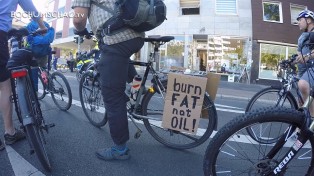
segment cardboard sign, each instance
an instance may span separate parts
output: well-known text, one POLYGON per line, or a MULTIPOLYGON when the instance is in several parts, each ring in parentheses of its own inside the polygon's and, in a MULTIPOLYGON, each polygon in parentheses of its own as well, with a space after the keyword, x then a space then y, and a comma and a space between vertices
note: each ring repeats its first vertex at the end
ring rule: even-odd
POLYGON ((208 81, 207 80, 206 90, 210 96, 211 100, 214 101, 216 97, 217 92, 221 77, 221 75, 209 72, 207 75, 208 81))
POLYGON ((169 73, 168 76, 167 92, 165 100, 162 127, 168 129, 172 129, 178 131, 189 133, 196 134, 198 128, 203 102, 205 92, 206 88, 207 78, 202 77, 190 76, 185 75, 181 74, 169 73))

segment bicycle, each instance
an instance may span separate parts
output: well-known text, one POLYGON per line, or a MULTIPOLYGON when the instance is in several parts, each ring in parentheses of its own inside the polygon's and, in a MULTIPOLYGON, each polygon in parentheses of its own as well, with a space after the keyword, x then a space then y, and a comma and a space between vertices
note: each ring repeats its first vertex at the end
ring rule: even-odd
MULTIPOLYGON (((217 112, 214 104, 207 93, 205 95, 202 110, 203 111, 202 116, 208 115, 208 118, 201 118, 199 127, 196 135, 189 134, 173 130, 161 128, 164 104, 164 100, 166 93, 167 79, 164 79, 160 73, 156 72, 153 67, 153 64, 158 58, 159 47, 175 38, 172 36, 164 36, 162 37, 157 37, 145 38, 145 42, 150 42, 154 46, 154 50, 150 55, 148 62, 130 61, 130 64, 146 67, 139 90, 135 98, 131 100, 131 94, 130 96, 130 100, 127 104, 128 116, 137 129, 137 131, 134 136, 136 139, 140 137, 142 131, 136 123, 135 120, 142 121, 148 132, 159 142, 171 148, 178 149, 187 149, 195 147, 205 142, 210 136, 213 131, 217 126, 217 112), (151 85, 144 94, 146 82, 150 72, 152 75, 151 85)), ((97 118, 93 118, 89 113, 95 114, 99 109, 104 110, 102 98, 98 71, 97 69, 86 72, 82 77, 79 88, 80 99, 83 110, 90 122, 99 128, 107 123, 106 115, 97 116, 97 118)))
MULTIPOLYGON (((37 65, 36 61, 32 60, 33 56, 31 51, 27 49, 21 49, 14 52, 24 52, 20 54, 21 57, 10 58, 7 65, 8 69, 11 73, 12 100, 15 106, 15 110, 22 128, 26 135, 30 148, 30 154, 36 153, 39 160, 44 169, 51 172, 51 164, 48 157, 47 152, 44 145, 46 142, 43 132, 45 130, 48 134, 48 129, 54 126, 54 124, 46 124, 43 117, 39 102, 36 96, 35 92, 30 75, 31 67, 37 65)), ((38 33, 33 33, 29 34, 28 30, 23 28, 18 30, 12 28, 8 33, 9 36, 15 36, 18 40, 20 44, 23 36, 32 35, 38 35, 38 33)))
MULTIPOLYGON (((310 95, 304 103, 298 110, 290 108, 280 107, 269 107, 251 111, 232 120, 221 128, 210 142, 208 146, 204 157, 203 166, 204 175, 266 175, 314 175, 314 145, 314 123, 308 110, 309 105, 313 102, 314 93, 312 90, 310 95), (278 135, 278 139, 275 143, 269 144, 263 144, 255 141, 247 132, 247 128, 262 123, 271 124, 268 133, 272 139, 274 135, 278 135)), ((314 46, 314 41, 310 44, 314 46)))
MULTIPOLYGON (((70 86, 67 80, 63 74, 59 72, 54 72, 50 74, 47 70, 42 67, 39 67, 38 77, 39 81, 38 80, 39 85, 38 86, 39 90, 37 96, 39 100, 42 100, 49 92, 56 106, 61 110, 65 111, 69 109, 71 107, 72 103, 72 94, 70 86)), ((49 64, 48 67, 50 67, 49 64)))
MULTIPOLYGON (((268 87, 261 90, 254 95, 250 100, 246 107, 245 112, 251 111, 263 107, 272 106, 276 106, 298 109, 298 102, 303 105, 304 101, 302 95, 298 87, 298 83, 299 79, 296 72, 297 70, 293 63, 295 60, 297 55, 292 55, 290 59, 281 61, 279 65, 281 74, 277 76, 281 79, 281 85, 277 85, 268 87), (295 93, 297 97, 297 100, 294 95, 295 93), (292 92, 293 88, 296 91, 292 92)), ((249 135, 258 142, 263 143, 273 143, 277 140, 276 138, 272 139, 268 138, 266 141, 263 137, 264 133, 267 133, 267 128, 270 126, 266 124, 266 126, 255 126, 255 129, 251 128, 247 129, 249 135)))

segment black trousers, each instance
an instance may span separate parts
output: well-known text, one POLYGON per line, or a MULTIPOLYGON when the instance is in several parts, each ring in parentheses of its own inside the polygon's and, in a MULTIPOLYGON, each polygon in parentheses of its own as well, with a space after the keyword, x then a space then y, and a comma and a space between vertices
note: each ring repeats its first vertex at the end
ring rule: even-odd
POLYGON ((107 114, 110 130, 111 135, 113 142, 117 145, 125 144, 129 139, 129 134, 127 114, 126 103, 128 101, 128 97, 125 93, 126 86, 126 82, 130 82, 136 74, 134 66, 129 64, 129 59, 131 55, 135 53, 141 49, 144 43, 144 38, 135 38, 130 40, 116 44, 112 45, 100 45, 99 48, 101 48, 101 58, 99 62, 98 69, 100 72, 100 76, 102 89, 102 93, 107 114))

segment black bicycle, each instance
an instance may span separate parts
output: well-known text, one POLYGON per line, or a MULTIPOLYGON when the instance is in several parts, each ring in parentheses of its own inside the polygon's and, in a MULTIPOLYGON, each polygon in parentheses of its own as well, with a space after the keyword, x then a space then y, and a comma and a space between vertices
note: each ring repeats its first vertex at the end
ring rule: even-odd
MULTIPOLYGON (((290 59, 281 61, 279 65, 279 69, 278 76, 281 80, 281 85, 271 86, 263 89, 256 93, 250 100, 246 108, 245 112, 247 112, 264 107, 272 106, 281 107, 285 107, 289 108, 298 109, 299 105, 304 103, 301 93, 298 87, 298 83, 299 79, 297 76, 297 69, 294 63, 297 55, 292 55, 290 59)), ((277 138, 270 139, 268 135, 267 140, 264 136, 268 131, 269 124, 259 124, 261 125, 256 125, 247 129, 252 138, 261 143, 272 143, 276 142, 277 138)))
MULTIPOLYGON (((306 175, 310 176, 314 175, 314 145, 314 123, 308 110, 313 101, 314 94, 313 87, 310 95, 301 107, 297 110, 292 108, 288 108, 277 106, 263 108, 250 111, 245 114, 234 119, 221 128, 210 142, 207 148, 204 159, 203 164, 204 175, 208 176, 217 175, 259 175, 263 176, 276 175, 306 175), (264 144, 257 141, 249 135, 247 129, 262 124, 268 125, 268 129, 263 138, 278 138, 274 143, 268 143, 264 144)), ((313 34, 312 41, 309 45, 314 46, 314 36, 313 34)), ((308 68, 306 72, 311 73, 313 68, 308 68)), ((311 75, 312 79, 314 75, 311 75)))
MULTIPOLYGON (((15 105, 15 110, 22 128, 26 134, 30 147, 31 154, 36 153, 37 156, 44 169, 51 172, 51 164, 48 157, 47 152, 45 148, 46 141, 43 133, 45 130, 48 134, 48 129, 54 126, 54 124, 47 125, 44 120, 38 99, 30 76, 32 66, 37 66, 36 62, 33 58, 32 51, 23 48, 14 52, 19 52, 19 57, 11 58, 10 59, 7 66, 9 71, 11 72, 11 82, 13 95, 12 96, 12 100, 15 105)), ((8 32, 9 36, 14 36, 21 43, 23 36, 32 35, 38 35, 37 33, 33 33, 29 34, 27 29, 23 29, 18 30, 12 29, 8 32)))
MULTIPOLYGON (((147 62, 130 61, 130 64, 147 67, 144 73, 140 88, 135 99, 127 103, 128 114, 130 119, 136 127, 137 131, 134 137, 139 138, 143 130, 141 130, 135 121, 142 121, 150 134, 159 142, 171 148, 180 149, 187 149, 195 147, 206 141, 210 136, 217 124, 217 112, 214 104, 207 93, 205 95, 202 107, 201 119, 195 135, 181 132, 169 129, 165 129, 161 126, 164 109, 167 81, 167 75, 156 72, 153 67, 153 63, 158 59, 160 46, 174 39, 172 36, 165 36, 161 37, 157 37, 145 38, 145 42, 150 42, 154 46, 154 50, 151 54, 147 62), (150 72, 152 76, 151 82, 152 84, 150 88, 144 88, 150 72), (144 89, 147 89, 144 94, 144 89)), ((103 112, 105 111, 102 100, 98 69, 86 72, 82 77, 79 88, 80 99, 83 110, 90 122, 95 126, 100 127, 106 124, 107 120, 103 112)))
MULTIPOLYGON (((38 86, 39 90, 37 95, 39 100, 43 99, 46 95, 47 94, 51 93, 50 94, 54 102, 59 109, 65 111, 69 109, 71 107, 72 103, 72 94, 70 86, 67 80, 63 74, 59 72, 54 72, 50 74, 47 70, 42 67, 39 67, 38 77, 38 81, 39 85, 38 86)), ((50 67, 49 64, 48 67, 50 67)))

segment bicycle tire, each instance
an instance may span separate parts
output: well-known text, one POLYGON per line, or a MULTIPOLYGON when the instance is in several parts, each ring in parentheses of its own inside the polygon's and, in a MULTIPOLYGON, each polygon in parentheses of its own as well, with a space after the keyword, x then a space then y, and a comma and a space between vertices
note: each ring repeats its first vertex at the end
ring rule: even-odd
POLYGON ((46 95, 46 91, 47 87, 45 83, 44 85, 44 82, 40 74, 40 73, 39 71, 38 80, 39 78, 38 83, 38 92, 37 96, 38 100, 42 100, 46 95))
POLYGON ((204 96, 203 107, 202 111, 201 115, 208 115, 208 119, 202 118, 201 119, 199 124, 198 131, 196 135, 184 133, 168 129, 161 128, 162 117, 163 115, 164 101, 159 93, 156 92, 152 93, 147 91, 142 101, 142 114, 145 116, 154 116, 155 118, 159 118, 159 121, 153 120, 143 119, 144 124, 149 133, 159 142, 171 148, 178 149, 188 149, 196 147, 203 143, 209 138, 213 131, 216 125, 217 119, 217 114, 215 106, 211 99, 206 95, 204 96))
POLYGON ((66 73, 68 70, 68 68, 66 64, 61 64, 60 66, 60 70, 62 73, 66 73))
POLYGON ((84 113, 89 121, 92 125, 99 128, 107 124, 107 120, 104 105, 103 98, 101 92, 100 82, 97 77, 94 76, 92 72, 88 71, 82 75, 81 80, 79 86, 79 93, 81 105, 84 112, 84 113))
MULTIPOLYGON (((279 106, 295 109, 299 108, 296 100, 293 95, 289 92, 285 93, 286 97, 283 101, 284 96, 279 92, 283 89, 280 87, 268 87, 261 90, 254 95, 250 100, 246 108, 245 112, 251 111, 255 109, 258 109, 262 107, 273 106, 279 106)), ((278 140, 277 138, 264 140, 263 133, 267 133, 267 127, 270 127, 266 124, 263 128, 262 123, 260 126, 256 126, 256 129, 253 129, 253 127, 248 127, 247 131, 252 138, 258 142, 266 144, 274 143, 278 140)))
POLYGON ((81 70, 77 70, 76 73, 76 78, 78 82, 80 82, 82 75, 80 72, 81 72, 81 70))
POLYGON ((34 91, 31 86, 30 83, 30 79, 27 83, 27 78, 19 78, 21 79, 17 79, 17 94, 19 95, 18 102, 20 110, 21 115, 23 118, 26 117, 32 117, 32 123, 24 125, 25 128, 24 128, 28 139, 31 144, 32 148, 36 154, 41 164, 45 170, 50 172, 51 170, 51 166, 46 149, 45 150, 43 135, 41 131, 40 124, 35 124, 38 123, 42 123, 44 119, 40 120, 34 117, 37 115, 42 116, 38 100, 35 98, 34 91))
POLYGON ((72 103, 72 94, 70 86, 67 80, 63 74, 59 72, 53 72, 51 75, 50 79, 51 93, 52 98, 57 107, 61 110, 65 111, 69 109, 71 107, 72 103))
MULTIPOLYGON (((274 107, 267 107, 269 108, 264 108, 251 112, 249 112, 234 119, 226 124, 221 128, 210 142, 206 150, 203 162, 203 171, 205 176, 222 175, 267 175, 271 175, 276 165, 270 165, 273 164, 278 164, 279 160, 283 158, 288 150, 295 142, 291 142, 286 144, 281 144, 281 148, 273 158, 266 159, 262 158, 272 149, 273 144, 263 144, 255 142, 246 132, 246 127, 260 123, 267 123, 274 122, 274 131, 268 133, 277 134, 281 134, 280 130, 285 131, 285 127, 278 129, 284 122, 289 126, 295 126, 301 129, 304 125, 304 113, 298 111, 290 108, 274 107), (260 166, 264 166, 264 170, 260 166)), ((305 147, 300 149, 296 155, 289 163, 285 171, 284 175, 305 175, 310 173, 313 169, 313 165, 314 151, 312 150, 314 143, 314 138, 312 135, 304 146, 305 147), (304 170, 300 169, 305 166, 304 170), (310 145, 310 149, 306 148, 310 145), (303 171, 307 172, 302 174, 303 171)))

